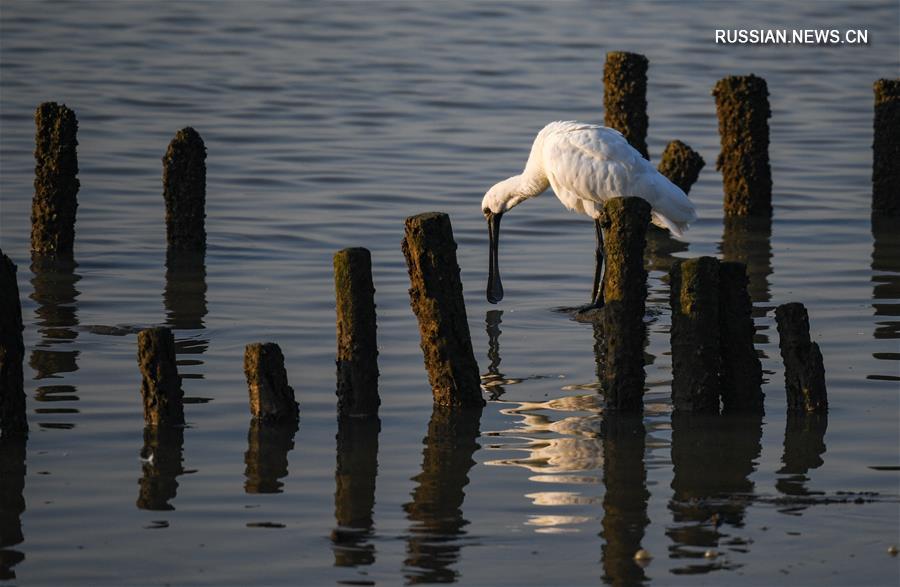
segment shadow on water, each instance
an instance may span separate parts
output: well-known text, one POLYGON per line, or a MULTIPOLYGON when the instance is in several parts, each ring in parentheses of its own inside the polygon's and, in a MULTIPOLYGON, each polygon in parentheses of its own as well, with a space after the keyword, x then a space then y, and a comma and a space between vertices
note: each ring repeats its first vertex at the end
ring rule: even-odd
POLYGON ((25 553, 12 548, 24 541, 21 518, 26 508, 24 494, 26 471, 26 444, 24 440, 2 439, 0 443, 0 580, 9 580, 17 578, 14 567, 25 559, 25 553))
MULTIPOLYGON (((776 489, 784 495, 795 496, 821 495, 825 492, 815 492, 810 490, 807 485, 809 478, 806 473, 821 466, 824 462, 822 457, 826 451, 826 446, 824 441, 828 420, 827 414, 788 412, 786 425, 782 460, 783 466, 777 473, 782 476, 776 482, 776 489)), ((778 511, 785 513, 797 513, 807 506, 800 506, 778 511)))
MULTIPOLYGON (((57 378, 62 374, 78 371, 77 360, 79 352, 70 348, 78 336, 77 299, 80 293, 75 286, 82 277, 75 272, 77 264, 72 257, 48 258, 34 255, 31 264, 33 292, 30 297, 37 305, 35 312, 35 321, 40 338, 30 356, 29 364, 35 372, 35 379, 57 378)), ((64 403, 79 401, 76 388, 70 385, 38 386, 35 392, 35 401, 40 402, 53 402, 52 407, 37 408, 34 412, 44 415, 65 415, 78 413, 78 408, 68 407, 64 403)), ((40 428, 54 428, 69 429, 75 427, 73 422, 39 422, 40 428)))
POLYGON ((177 477, 190 472, 183 468, 184 429, 180 427, 148 426, 143 431, 143 447, 141 451, 142 469, 142 476, 139 481, 139 493, 136 503, 137 508, 144 510, 159 511, 171 511, 176 508, 169 502, 176 497, 178 485, 177 477))
POLYGON ((178 336, 179 331, 204 330, 204 319, 207 314, 205 252, 175 252, 168 250, 166 260, 165 285, 163 299, 166 312, 166 325, 176 331, 175 343, 178 369, 183 379, 202 379, 204 374, 187 372, 184 367, 202 366, 204 362, 197 357, 207 351, 209 343, 208 337, 184 337, 178 336))
POLYGON ((403 505, 408 519, 412 522, 407 540, 406 577, 408 584, 453 582, 459 579, 459 573, 450 567, 459 560, 461 547, 460 538, 466 533, 464 529, 469 522, 463 517, 462 507, 465 496, 464 488, 469 482, 468 473, 475 463, 473 455, 481 447, 478 443, 481 408, 460 409, 435 405, 424 441, 422 472, 412 479, 418 483, 412 494, 412 502, 403 505))
POLYGON ((647 579, 644 570, 633 556, 640 550, 645 531, 650 522, 647 512, 649 493, 647 489, 644 458, 645 450, 645 429, 642 417, 613 414, 604 414, 602 426, 604 460, 603 465, 603 481, 606 488, 603 500, 603 515, 601 536, 605 541, 602 549, 603 583, 619 586, 643 584, 647 579))
MULTIPOLYGON (((900 339, 900 228, 900 219, 873 215, 871 228, 874 239, 871 265, 873 289, 873 306, 876 323, 874 334, 874 339, 900 339)), ((871 374, 867 378, 891 381, 900 381, 898 365, 900 354, 897 350, 897 345, 892 345, 893 352, 874 352, 874 358, 890 361, 889 374, 871 374)))
POLYGON ((722 569, 734 569, 740 566, 729 561, 727 552, 710 559, 705 557, 705 551, 720 548, 736 552, 745 552, 750 547, 747 540, 729 533, 733 529, 743 527, 747 501, 733 498, 753 495, 754 485, 749 476, 755 471, 756 461, 761 453, 762 415, 750 414, 718 415, 699 415, 674 413, 672 417, 671 455, 674 472, 672 483, 673 496, 669 504, 674 524, 665 531, 673 543, 669 549, 671 559, 687 559, 687 564, 672 570, 672 574, 700 574, 722 569))
POLYGON ((283 489, 282 479, 288 476, 288 454, 294 447, 294 438, 299 426, 299 422, 281 423, 270 423, 252 419, 248 432, 248 448, 245 454, 245 482, 244 489, 247 494, 267 494, 282 493, 283 489))
POLYGON ((369 543, 374 531, 373 513, 378 465, 378 440, 381 426, 379 418, 345 418, 338 420, 337 449, 337 459, 335 477, 335 518, 337 527, 331 532, 335 566, 348 567, 370 565, 375 562, 375 546, 369 543))

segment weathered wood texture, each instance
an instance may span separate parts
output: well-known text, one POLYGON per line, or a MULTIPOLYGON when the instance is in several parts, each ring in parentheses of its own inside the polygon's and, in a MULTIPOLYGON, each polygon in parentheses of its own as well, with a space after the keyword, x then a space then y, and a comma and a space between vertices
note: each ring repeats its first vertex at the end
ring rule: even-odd
POLYGON ((483 406, 478 366, 474 356, 466 314, 455 243, 449 216, 443 213, 432 212, 406 218, 405 237, 402 248, 406 261, 411 285, 409 292, 412 308, 418 320, 425 363, 435 403, 448 406, 483 406))
POLYGON ((768 119, 771 115, 768 99, 767 85, 764 79, 751 74, 746 76, 729 76, 718 81, 712 92, 715 97, 719 126, 721 150, 715 167, 722 172, 724 192, 724 211, 726 216, 770 216, 772 211, 772 183, 768 152, 769 142, 769 132, 768 119))
POLYGON ((626 52, 609 52, 606 56, 603 79, 604 87, 604 124, 622 133, 628 141, 645 159, 649 159, 646 140, 648 128, 647 101, 647 80, 648 60, 644 55, 626 52))
POLYGON ((34 253, 47 256, 67 256, 73 253, 77 202, 77 194, 79 189, 77 153, 77 135, 78 123, 74 112, 65 106, 52 102, 40 104, 35 113, 36 134, 34 156, 36 160, 32 212, 31 248, 34 253))
POLYGON ((378 391, 378 376, 376 328, 376 317, 370 252, 364 248, 347 248, 334 254, 334 273, 336 297, 337 331, 337 381, 338 411, 341 416, 377 415, 380 402, 378 391))

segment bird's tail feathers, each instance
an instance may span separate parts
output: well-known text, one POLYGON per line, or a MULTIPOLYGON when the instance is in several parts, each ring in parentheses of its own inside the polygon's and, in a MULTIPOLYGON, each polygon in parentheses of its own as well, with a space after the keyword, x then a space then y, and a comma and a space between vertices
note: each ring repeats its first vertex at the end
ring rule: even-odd
POLYGON ((648 191, 653 194, 653 201, 648 200, 652 207, 652 222, 661 227, 667 228, 676 236, 681 236, 697 218, 695 207, 682 190, 661 174, 655 173, 648 191))

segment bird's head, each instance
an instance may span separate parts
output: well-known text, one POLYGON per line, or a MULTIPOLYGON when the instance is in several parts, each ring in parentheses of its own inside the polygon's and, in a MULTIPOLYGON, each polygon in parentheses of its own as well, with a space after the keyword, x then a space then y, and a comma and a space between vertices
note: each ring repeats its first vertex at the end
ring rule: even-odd
POLYGON ((486 192, 482 201, 482 210, 485 216, 489 218, 489 214, 502 214, 519 202, 515 200, 516 192, 519 183, 518 176, 501 181, 495 184, 486 192))

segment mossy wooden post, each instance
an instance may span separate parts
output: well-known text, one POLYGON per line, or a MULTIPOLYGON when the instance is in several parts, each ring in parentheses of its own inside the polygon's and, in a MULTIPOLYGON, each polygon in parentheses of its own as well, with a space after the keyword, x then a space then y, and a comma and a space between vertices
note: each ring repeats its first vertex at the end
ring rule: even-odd
POLYGON ((364 416, 377 414, 380 401, 378 393, 378 377, 375 304, 370 252, 364 248, 347 248, 334 254, 334 273, 336 296, 337 330, 337 381, 338 413, 343 416, 364 416))
POLYGON ((752 315, 752 304, 748 291, 748 279, 746 265, 738 262, 719 262, 719 304, 721 359, 721 393, 724 412, 741 411, 763 411, 764 395, 761 388, 762 382, 762 368, 753 343, 755 332, 752 315))
POLYGON ((418 320, 422 348, 435 403, 447 406, 483 406, 479 372, 472 348, 456 254, 457 245, 453 238, 449 215, 438 212, 430 212, 407 218, 405 222, 405 238, 402 244, 411 284, 409 291, 411 306, 418 320))
POLYGON ((170 143, 163 158, 163 181, 166 212, 167 242, 170 253, 174 251, 204 251, 206 247, 205 216, 206 181, 206 148, 198 132, 189 126, 178 131, 170 143))
POLYGON ((601 352, 602 358, 601 387, 605 396, 607 409, 630 413, 641 413, 645 379, 643 350, 645 339, 644 315, 647 292, 647 272, 644 266, 644 252, 646 245, 646 232, 650 222, 650 205, 640 197, 614 198, 605 204, 602 224, 605 235, 605 268, 603 286, 605 304, 599 315, 602 334, 601 352))
POLYGON ((719 262, 710 256, 676 261, 670 272, 670 298, 672 313, 671 339, 673 372, 672 395, 675 411, 702 413, 718 413, 721 357, 720 343, 719 294, 719 262))
POLYGON ((823 412, 828 408, 823 359, 818 344, 810 340, 808 313, 803 304, 794 302, 781 305, 776 308, 775 314, 780 341, 779 345, 785 368, 785 377, 788 411, 823 412))
POLYGON ((644 55, 626 52, 609 52, 606 56, 603 79, 604 85, 604 124, 622 133, 633 147, 638 150, 645 159, 649 159, 646 139, 648 128, 647 101, 646 97, 648 60, 644 55))
POLYGON ((705 166, 705 162, 701 155, 686 144, 678 140, 672 140, 666 147, 657 170, 687 194, 699 176, 701 170, 705 166))
POLYGON ((156 327, 143 330, 137 335, 138 349, 138 361, 142 377, 141 393, 142 397, 145 423, 149 426, 169 425, 174 426, 184 425, 183 394, 181 386, 181 378, 177 372, 175 346, 173 334, 167 327, 156 327))
POLYGON ((299 412, 293 389, 288 383, 282 351, 276 343, 251 343, 245 347, 244 370, 248 385, 251 415, 256 419, 268 422, 289 422, 298 420, 299 412))
POLYGON ((16 278, 16 266, 11 259, 0 251, 0 439, 25 438, 28 434, 26 411, 26 398, 23 385, 23 364, 24 356, 23 327, 20 298, 16 278))
POLYGON ((73 252, 77 203, 77 195, 79 188, 77 154, 77 133, 78 123, 74 112, 65 106, 52 102, 40 104, 35 113, 36 130, 34 155, 36 159, 32 213, 31 246, 33 253, 43 256, 68 256, 73 252))
POLYGON ((900 216, 900 79, 881 79, 874 83, 875 102, 873 153, 873 190, 872 213, 893 217, 900 216))
POLYGON ((764 79, 751 74, 746 76, 729 76, 718 81, 712 92, 716 100, 721 148, 715 167, 722 172, 724 191, 724 212, 726 216, 770 216, 772 211, 771 195, 772 183, 768 152, 769 142, 768 119, 771 115, 768 99, 767 85, 764 79))

